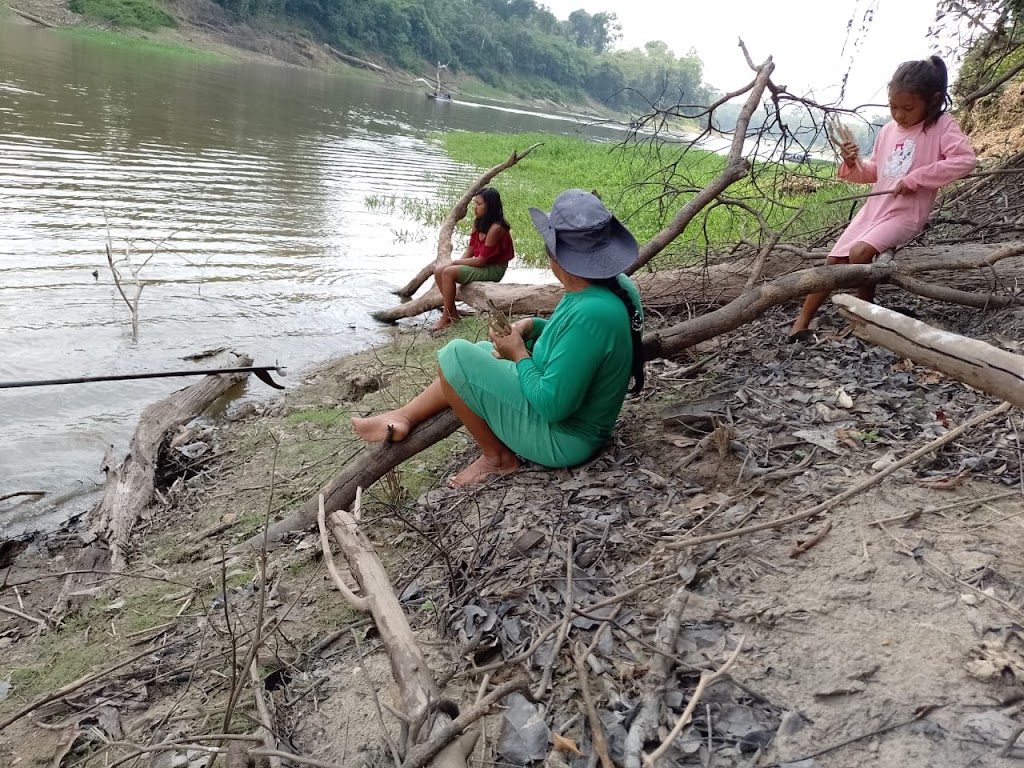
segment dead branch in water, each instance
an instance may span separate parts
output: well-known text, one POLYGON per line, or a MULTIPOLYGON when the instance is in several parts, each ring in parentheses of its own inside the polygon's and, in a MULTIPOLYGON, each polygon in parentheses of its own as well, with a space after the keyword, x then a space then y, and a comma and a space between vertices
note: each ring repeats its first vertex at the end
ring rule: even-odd
POLYGON ((488 170, 477 179, 455 204, 442 221, 439 234, 436 258, 422 269, 412 280, 396 292, 400 297, 409 298, 430 278, 437 266, 451 260, 452 244, 451 238, 456 224, 466 216, 469 204, 475 196, 503 171, 513 166, 526 157, 541 144, 537 142, 521 152, 515 150, 508 159, 488 170))

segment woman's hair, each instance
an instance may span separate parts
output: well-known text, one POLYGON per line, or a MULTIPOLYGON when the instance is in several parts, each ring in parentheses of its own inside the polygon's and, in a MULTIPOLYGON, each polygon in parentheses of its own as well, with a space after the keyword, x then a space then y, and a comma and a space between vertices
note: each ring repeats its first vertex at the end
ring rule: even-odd
POLYGON ((473 197, 481 197, 486 205, 486 211, 482 217, 475 222, 475 228, 479 233, 486 235, 494 223, 498 223, 508 230, 512 229, 504 217, 500 194, 493 187, 485 187, 473 197))
POLYGON ((591 284, 607 288, 621 300, 625 306, 629 317, 632 346, 632 359, 631 372, 634 384, 631 393, 636 394, 642 390, 645 381, 642 333, 643 324, 639 306, 634 305, 633 299, 619 281, 618 277, 602 279, 588 279, 591 284))
POLYGON ((948 77, 946 65, 940 57, 932 55, 929 59, 904 62, 898 67, 888 85, 889 90, 914 94, 923 99, 927 108, 924 124, 925 129, 933 126, 951 103, 948 93, 948 77))

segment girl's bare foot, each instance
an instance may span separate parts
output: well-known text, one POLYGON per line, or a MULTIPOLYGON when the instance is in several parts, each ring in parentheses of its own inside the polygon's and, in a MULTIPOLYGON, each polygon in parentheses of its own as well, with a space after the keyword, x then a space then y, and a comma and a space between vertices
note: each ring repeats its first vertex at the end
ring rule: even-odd
POLYGON ((440 331, 460 321, 461 317, 458 313, 448 314, 447 312, 443 312, 439 320, 431 328, 432 331, 440 331))
POLYGON ((520 463, 513 453, 504 454, 497 462, 493 462, 483 455, 462 471, 450 479, 449 483, 451 487, 463 487, 484 482, 492 475, 504 475, 513 473, 519 469, 520 463))
POLYGON ((397 442, 404 440, 410 431, 412 424, 403 416, 399 415, 397 411, 391 411, 386 413, 364 418, 352 418, 352 425, 357 434, 367 442, 382 442, 386 441, 397 442))

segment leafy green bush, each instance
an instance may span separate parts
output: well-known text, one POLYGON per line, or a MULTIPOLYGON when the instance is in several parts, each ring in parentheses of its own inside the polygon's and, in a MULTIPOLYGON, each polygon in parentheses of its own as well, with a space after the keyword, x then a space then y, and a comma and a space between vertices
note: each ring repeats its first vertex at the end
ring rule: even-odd
POLYGON ((177 25, 175 19, 150 0, 69 0, 69 6, 72 11, 87 16, 106 20, 118 26, 136 28, 153 32, 161 27, 173 27, 177 25))

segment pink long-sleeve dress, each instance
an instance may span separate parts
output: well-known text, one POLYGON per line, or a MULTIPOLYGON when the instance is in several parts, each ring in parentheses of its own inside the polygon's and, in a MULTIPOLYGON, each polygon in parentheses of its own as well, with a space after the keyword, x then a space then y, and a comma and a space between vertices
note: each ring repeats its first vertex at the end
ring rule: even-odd
POLYGON ((860 160, 852 169, 844 163, 839 166, 838 177, 852 182, 873 183, 872 192, 890 191, 901 179, 911 194, 881 195, 869 198, 836 243, 829 255, 831 260, 846 260, 852 244, 865 241, 880 253, 910 241, 923 230, 940 187, 963 177, 975 169, 976 155, 955 119, 948 114, 943 114, 936 123, 926 130, 923 122, 909 128, 902 128, 894 121, 887 123, 877 135, 872 156, 867 160, 860 160))

